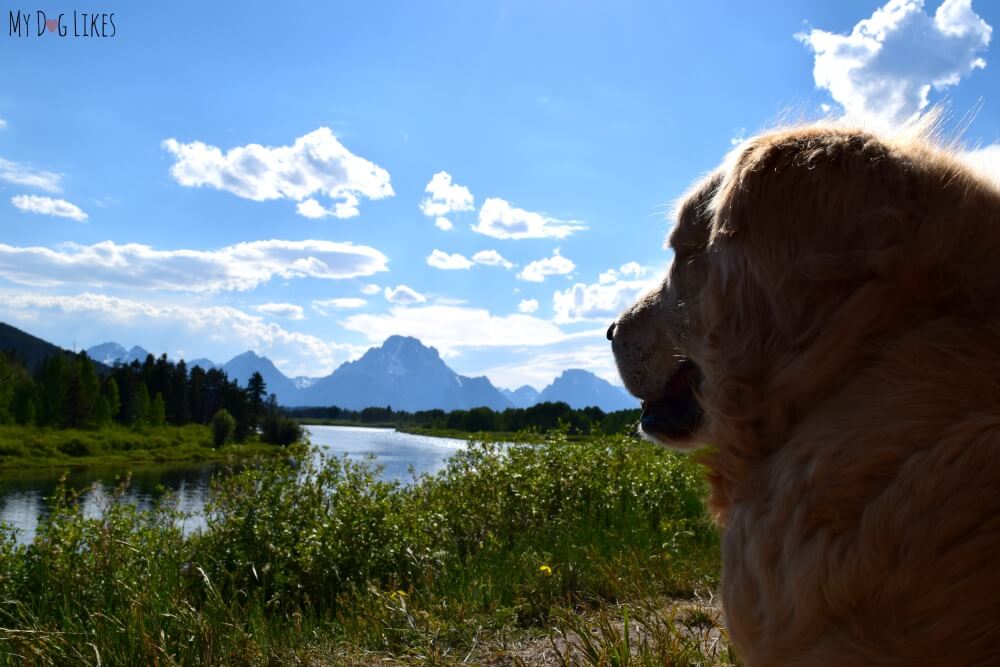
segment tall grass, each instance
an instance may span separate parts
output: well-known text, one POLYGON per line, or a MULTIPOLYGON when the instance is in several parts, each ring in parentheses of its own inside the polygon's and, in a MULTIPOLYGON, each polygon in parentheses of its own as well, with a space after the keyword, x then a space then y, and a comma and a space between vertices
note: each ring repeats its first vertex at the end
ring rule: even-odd
POLYGON ((445 470, 406 486, 380 480, 372 466, 336 459, 316 463, 310 456, 268 461, 214 481, 205 531, 184 537, 167 502, 145 512, 112 498, 99 518, 86 518, 72 493, 60 490, 32 545, 17 546, 9 532, 0 537, 0 664, 190 664, 213 665, 366 662, 365 656, 392 656, 401 661, 449 663, 504 649, 508 638, 538 636, 550 627, 573 633, 569 620, 585 609, 627 600, 667 600, 712 590, 719 572, 717 535, 700 501, 704 491, 699 470, 683 456, 624 438, 604 438, 575 443, 557 435, 542 445, 473 444, 455 455, 445 470))

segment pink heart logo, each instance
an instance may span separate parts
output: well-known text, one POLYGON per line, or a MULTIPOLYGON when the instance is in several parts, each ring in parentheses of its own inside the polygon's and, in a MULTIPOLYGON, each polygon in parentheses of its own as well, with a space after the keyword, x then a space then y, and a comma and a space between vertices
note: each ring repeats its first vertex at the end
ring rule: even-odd
POLYGON ((45 21, 46 29, 50 32, 55 32, 58 26, 58 19, 48 19, 45 21))

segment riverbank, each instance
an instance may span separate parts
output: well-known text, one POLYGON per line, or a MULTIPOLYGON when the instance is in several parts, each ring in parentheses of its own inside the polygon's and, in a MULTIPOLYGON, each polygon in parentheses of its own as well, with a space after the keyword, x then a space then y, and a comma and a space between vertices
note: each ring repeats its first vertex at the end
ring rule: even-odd
MULTIPOLYGON (((366 422, 347 420, 321 419, 312 418, 295 418, 301 426, 328 426, 381 429, 390 429, 403 433, 422 436, 463 440, 473 442, 503 442, 536 443, 544 442, 548 438, 548 434, 530 430, 498 432, 488 431, 470 431, 457 429, 426 427, 402 424, 395 422, 366 422)), ((565 436, 570 440, 581 441, 591 440, 596 436, 579 434, 565 436)))
POLYGON ((11 602, 0 607, 0 664, 23 664, 23 656, 36 656, 40 665, 91 662, 106 664, 517 664, 517 659, 536 661, 520 650, 551 637, 564 654, 575 640, 580 649, 567 664, 619 664, 639 624, 649 664, 732 664, 724 641, 702 642, 705 631, 720 637, 718 619, 678 602, 710 598, 719 580, 718 534, 700 501, 706 491, 700 470, 688 457, 627 438, 602 437, 574 443, 558 433, 538 444, 471 444, 457 449, 443 470, 405 485, 380 479, 369 466, 344 459, 272 460, 216 482, 203 532, 185 537, 168 506, 147 510, 111 503, 95 518, 66 495, 40 523, 34 542, 22 546, 0 537, 0 598, 11 602))
POLYGON ((212 433, 209 426, 191 424, 184 426, 144 427, 140 429, 113 426, 97 429, 57 429, 22 426, 0 426, 0 469, 88 467, 92 466, 195 461, 234 461, 289 453, 287 448, 252 440, 245 443, 230 443, 218 448, 213 446, 212 433))

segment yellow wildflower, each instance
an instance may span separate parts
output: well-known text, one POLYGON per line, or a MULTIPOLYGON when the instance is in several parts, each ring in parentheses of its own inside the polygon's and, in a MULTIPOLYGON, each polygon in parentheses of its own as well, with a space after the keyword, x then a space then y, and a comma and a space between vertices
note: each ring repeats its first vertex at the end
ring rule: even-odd
POLYGON ((551 567, 547 564, 543 564, 539 567, 539 571, 546 576, 552 576, 553 572, 551 567))

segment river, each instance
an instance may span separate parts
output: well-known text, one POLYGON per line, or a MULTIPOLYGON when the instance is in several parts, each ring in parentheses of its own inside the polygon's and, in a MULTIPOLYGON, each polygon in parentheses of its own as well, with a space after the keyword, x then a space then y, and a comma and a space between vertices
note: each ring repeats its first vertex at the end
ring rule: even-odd
MULTIPOLYGON (((118 467, 107 466, 69 469, 66 481, 67 487, 80 490, 84 511, 95 516, 107 498, 108 491, 127 475, 132 475, 125 499, 145 509, 166 491, 174 492, 178 509, 190 516, 183 525, 185 531, 197 530, 203 523, 202 513, 211 476, 223 467, 219 463, 194 462, 178 464, 136 464, 118 467)), ((312 443, 328 456, 337 457, 345 455, 359 460, 371 455, 383 467, 382 478, 405 483, 412 479, 411 471, 416 474, 433 473, 443 468, 449 456, 466 444, 463 440, 404 434, 391 429, 330 426, 308 426, 307 430, 312 443)), ((11 470, 0 472, 0 522, 17 529, 18 542, 29 542, 34 539, 39 519, 47 510, 46 500, 57 487, 59 479, 66 471, 57 469, 30 469, 21 471, 11 470)))

